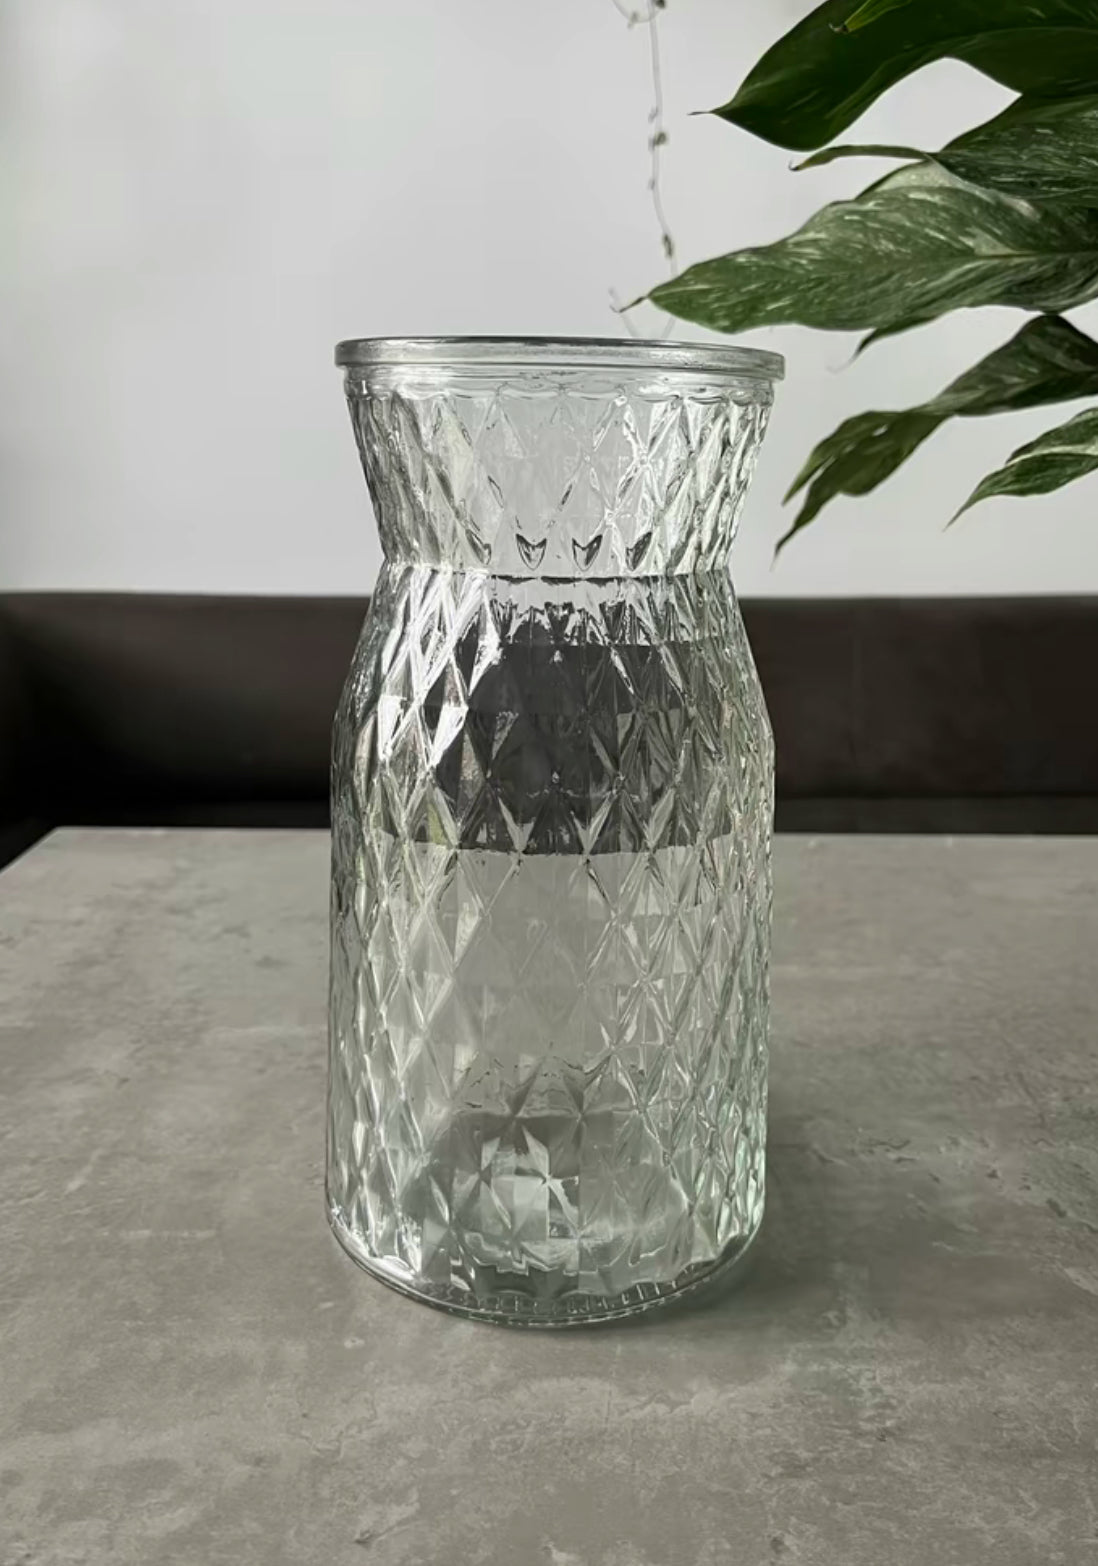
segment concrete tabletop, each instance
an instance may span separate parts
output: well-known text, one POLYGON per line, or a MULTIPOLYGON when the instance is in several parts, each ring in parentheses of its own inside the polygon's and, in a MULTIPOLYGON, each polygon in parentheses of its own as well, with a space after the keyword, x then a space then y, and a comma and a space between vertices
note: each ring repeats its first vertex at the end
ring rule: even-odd
POLYGON ((788 839, 779 841, 769 1210, 752 1275, 704 1307, 576 1333, 513 1332, 448 1317, 393 1294, 355 1269, 328 1236, 321 1201, 328 840, 317 833, 59 831, 0 875, 0 1564, 398 1566, 1077 1566, 1098 1555, 1098 842, 1082 840, 788 839))

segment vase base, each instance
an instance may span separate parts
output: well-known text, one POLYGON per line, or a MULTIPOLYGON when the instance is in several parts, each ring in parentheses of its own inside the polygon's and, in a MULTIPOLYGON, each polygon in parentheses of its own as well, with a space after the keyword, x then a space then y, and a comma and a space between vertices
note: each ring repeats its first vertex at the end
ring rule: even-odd
POLYGON ((370 1254, 332 1206, 328 1208, 328 1221, 334 1236, 348 1257, 375 1279, 407 1297, 455 1315, 502 1326, 552 1329, 591 1326, 619 1321, 649 1313, 724 1286, 746 1271, 749 1254, 761 1227, 762 1214, 751 1233, 736 1238, 715 1260, 690 1266, 668 1283, 641 1283, 612 1296, 575 1292, 553 1297, 533 1297, 501 1288, 494 1294, 474 1301, 457 1289, 401 1275, 394 1266, 370 1254))

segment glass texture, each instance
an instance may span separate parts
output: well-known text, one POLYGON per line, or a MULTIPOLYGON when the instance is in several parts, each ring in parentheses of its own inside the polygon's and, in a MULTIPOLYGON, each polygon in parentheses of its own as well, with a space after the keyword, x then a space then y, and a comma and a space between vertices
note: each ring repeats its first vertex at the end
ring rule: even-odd
POLYGON ((341 344, 351 415, 386 555, 334 725, 328 1209, 336 1236, 355 1259, 386 1282, 440 1306, 507 1323, 560 1324, 629 1315, 683 1292, 744 1253, 763 1217, 773 777, 771 730, 729 574, 729 551, 781 368, 773 356, 680 348, 671 363, 635 344, 609 364, 573 345, 426 344, 341 344))

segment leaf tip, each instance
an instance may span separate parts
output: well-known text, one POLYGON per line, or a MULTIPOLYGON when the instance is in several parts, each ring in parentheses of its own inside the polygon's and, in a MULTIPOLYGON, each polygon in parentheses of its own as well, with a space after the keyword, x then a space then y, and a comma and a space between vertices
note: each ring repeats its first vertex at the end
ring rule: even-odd
POLYGON ((795 478, 781 500, 783 506, 789 505, 794 499, 807 485, 814 474, 818 469, 820 464, 815 464, 813 460, 816 455, 815 450, 795 478))
POLYGON ((783 552, 792 540, 798 530, 798 524, 794 523, 779 539, 775 545, 771 565, 771 570, 775 569, 783 552))

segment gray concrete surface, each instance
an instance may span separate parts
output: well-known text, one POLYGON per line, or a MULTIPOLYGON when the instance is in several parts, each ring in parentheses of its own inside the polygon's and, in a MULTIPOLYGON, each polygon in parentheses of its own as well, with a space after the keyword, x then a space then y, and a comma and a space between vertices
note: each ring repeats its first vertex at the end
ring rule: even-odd
POLYGON ((519 1334, 453 1319, 393 1295, 354 1269, 327 1234, 321 1196, 327 841, 319 834, 61 831, 0 875, 0 1563, 109 1563, 113 1566, 721 1566, 1052 1566, 1098 1558, 1098 849, 1093 841, 784 840, 779 843, 770 1209, 753 1276, 704 1308, 575 1334, 519 1334))

